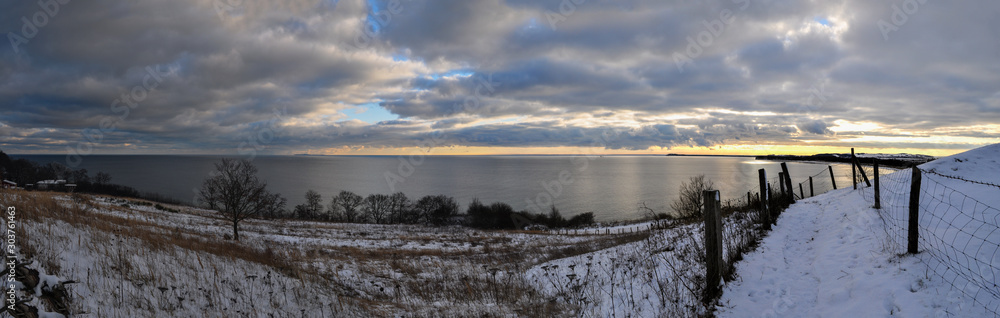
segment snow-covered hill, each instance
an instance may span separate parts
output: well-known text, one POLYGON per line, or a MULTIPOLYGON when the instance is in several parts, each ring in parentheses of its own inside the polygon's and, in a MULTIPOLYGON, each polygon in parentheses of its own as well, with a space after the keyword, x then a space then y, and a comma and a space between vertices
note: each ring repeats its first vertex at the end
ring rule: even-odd
POLYGON ((872 189, 853 190, 848 188, 800 201, 784 212, 773 230, 758 249, 737 266, 739 278, 725 287, 718 311, 719 316, 836 317, 874 317, 891 316, 914 317, 992 317, 1000 307, 996 277, 1000 277, 1000 226, 1000 194, 1000 188, 983 183, 1000 184, 1000 145, 992 145, 920 165, 922 175, 920 221, 920 254, 905 255, 905 234, 911 170, 907 169, 882 176, 882 210, 872 209, 872 189))

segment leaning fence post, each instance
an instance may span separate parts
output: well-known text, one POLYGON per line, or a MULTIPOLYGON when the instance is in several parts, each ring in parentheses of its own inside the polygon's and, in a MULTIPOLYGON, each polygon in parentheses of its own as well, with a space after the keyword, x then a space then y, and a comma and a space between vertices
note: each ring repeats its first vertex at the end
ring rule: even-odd
POLYGON ((855 159, 853 164, 857 165, 857 168, 861 174, 862 178, 865 182, 867 187, 871 187, 872 185, 869 180, 866 173, 861 165, 859 160, 855 159))
POLYGON ((803 188, 803 184, 801 183, 797 184, 799 185, 800 191, 800 198, 805 198, 803 188))
POLYGON ((921 174, 919 169, 915 164, 912 169, 911 186, 910 192, 909 211, 908 234, 908 246, 907 250, 909 254, 914 254, 918 252, 917 239, 918 241, 918 221, 919 201, 919 197, 921 178, 921 174))
POLYGON ((706 270, 706 281, 707 285, 705 299, 706 302, 714 298, 718 295, 722 274, 723 259, 722 256, 722 227, 720 213, 720 196, 718 190, 707 190, 703 192, 703 213, 705 224, 704 230, 705 236, 706 270))
POLYGON ((766 172, 763 168, 758 170, 759 176, 760 194, 759 192, 760 208, 760 213, 763 217, 763 223, 765 224, 765 228, 769 228, 770 220, 770 216, 768 212, 767 202, 768 200, 767 195, 768 191, 766 177, 766 172))
POLYGON ((854 148, 851 148, 851 155, 852 175, 852 179, 853 187, 856 191, 857 187, 857 166, 853 163, 856 161, 855 152, 854 148))
POLYGON ((792 183, 789 171, 785 162, 782 162, 780 165, 784 174, 784 179, 778 181, 783 183, 787 188, 789 192, 787 194, 788 196, 787 201, 790 203, 795 203, 794 194, 793 196, 794 191, 792 187, 792 183))
MULTIPOLYGON (((786 189, 784 181, 784 175, 783 171, 778 173, 779 177, 779 182, 780 188, 779 186, 780 192, 780 197, 784 198, 786 195, 786 189)), ((791 188, 787 190, 791 191, 791 188)))
POLYGON ((809 177, 810 196, 811 197, 815 196, 814 192, 813 181, 813 177, 809 177))
POLYGON ((834 173, 832 167, 832 165, 828 165, 829 173, 831 178, 833 189, 836 190, 837 188, 836 182, 835 180, 834 173))
POLYGON ((880 198, 880 192, 879 169, 879 164, 877 159, 873 159, 873 165, 874 173, 873 171, 874 183, 874 202, 875 200, 874 207, 876 209, 881 209, 880 198))
POLYGON ((780 207, 770 208, 779 205, 775 201, 775 196, 774 190, 771 184, 768 184, 768 194, 767 196, 769 200, 769 208, 768 212, 770 213, 769 217, 769 221, 773 224, 771 225, 776 224, 776 220, 778 216, 777 214, 781 212, 780 207))

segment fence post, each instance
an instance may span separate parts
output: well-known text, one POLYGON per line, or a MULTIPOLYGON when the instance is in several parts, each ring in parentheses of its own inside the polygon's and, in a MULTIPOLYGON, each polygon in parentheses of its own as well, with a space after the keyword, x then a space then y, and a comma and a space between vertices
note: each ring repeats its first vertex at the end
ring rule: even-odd
POLYGON ((858 166, 857 167, 857 168, 861 174, 862 178, 865 182, 867 187, 871 187, 872 185, 869 180, 866 173, 861 165, 859 160, 855 159, 853 164, 858 166))
POLYGON ((908 246, 907 250, 909 254, 914 254, 918 252, 917 239, 918 241, 918 222, 919 200, 919 196, 921 180, 921 174, 919 169, 915 164, 912 168, 911 188, 910 190, 909 211, 908 234, 908 246))
POLYGON ((879 165, 877 157, 876 159, 873 159, 874 179, 874 202, 875 200, 874 207, 876 209, 881 209, 880 200, 880 192, 879 169, 879 165))
POLYGON ((772 206, 776 206, 777 204, 773 205, 770 203, 775 203, 774 198, 774 190, 770 184, 768 184, 767 187, 768 194, 767 197, 769 201, 768 206, 769 217, 768 218, 769 222, 768 229, 770 229, 770 225, 776 224, 777 213, 780 212, 780 207, 778 207, 771 209, 772 206))
POLYGON ((799 185, 800 191, 800 198, 805 198, 804 194, 803 187, 802 183, 797 184, 799 185))
POLYGON ((768 212, 767 201, 767 197, 768 189, 767 187, 766 172, 764 168, 758 170, 759 176, 759 182, 760 190, 759 195, 760 205, 760 213, 763 217, 763 223, 765 224, 765 228, 769 228, 770 221, 770 217, 768 212))
MULTIPOLYGON (((786 190, 784 180, 784 175, 783 171, 778 173, 779 179, 779 185, 780 192, 779 196, 783 198, 785 198, 786 194, 786 190)), ((791 188, 787 190, 791 191, 791 188)))
POLYGON ((720 198, 718 190, 707 190, 703 192, 703 214, 705 223, 704 230, 705 236, 706 270, 706 281, 707 285, 705 299, 706 303, 716 297, 720 290, 720 284, 722 276, 723 259, 722 256, 723 243, 722 238, 722 227, 720 213, 720 198))
POLYGON ((814 192, 813 181, 813 177, 810 176, 809 178, 810 196, 811 197, 815 196, 814 192))
POLYGON ((832 167, 832 165, 828 165, 829 173, 831 178, 833 189, 836 190, 837 188, 836 182, 835 180, 834 173, 832 167))
POLYGON ((752 195, 750 191, 748 191, 747 194, 747 199, 748 199, 747 203, 747 207, 751 207, 752 203, 752 195))
POLYGON ((852 175, 852 181, 853 187, 856 191, 857 187, 857 166, 853 163, 856 161, 855 152, 854 148, 851 148, 851 155, 852 175))
POLYGON ((784 182, 789 191, 787 201, 790 203, 795 203, 795 201, 793 193, 794 191, 792 187, 792 183, 789 171, 785 162, 780 163, 784 176, 785 180, 779 180, 780 182, 784 182))

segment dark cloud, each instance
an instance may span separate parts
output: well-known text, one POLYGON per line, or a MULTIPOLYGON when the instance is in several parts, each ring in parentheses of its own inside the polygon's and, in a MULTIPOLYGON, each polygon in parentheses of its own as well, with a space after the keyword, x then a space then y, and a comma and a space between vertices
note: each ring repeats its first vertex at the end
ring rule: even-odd
POLYGON ((395 8, 389 0, 341 0, 250 1, 219 11, 212 0, 124 1, 67 2, 51 17, 35 2, 10 2, 0 14, 0 27, 8 40, 0 49, 0 147, 9 152, 59 152, 86 139, 85 133, 112 119, 115 128, 104 132, 94 152, 233 152, 240 142, 264 129, 279 128, 268 148, 281 153, 340 147, 405 147, 433 133, 444 134, 453 146, 588 146, 604 132, 615 131, 615 138, 603 140, 607 149, 645 149, 649 147, 704 146, 737 143, 838 145, 837 137, 878 136, 903 141, 883 145, 941 148, 997 141, 1000 112, 1000 39, 1000 4, 986 0, 959 3, 927 1, 901 21, 891 2, 848 0, 817 2, 785 0, 751 1, 690 1, 592 0, 568 8, 567 1, 477 0, 401 0, 395 8), (171 70, 124 113, 121 100, 148 82, 149 66, 171 70), (377 104, 398 117, 361 121, 350 110, 377 104), (881 130, 858 133, 838 126, 872 122, 881 130), (940 136, 964 140, 945 145, 922 141, 940 136), (281 126, 270 127, 277 110, 281 126), (731 20, 721 21, 723 11, 732 13, 731 20))

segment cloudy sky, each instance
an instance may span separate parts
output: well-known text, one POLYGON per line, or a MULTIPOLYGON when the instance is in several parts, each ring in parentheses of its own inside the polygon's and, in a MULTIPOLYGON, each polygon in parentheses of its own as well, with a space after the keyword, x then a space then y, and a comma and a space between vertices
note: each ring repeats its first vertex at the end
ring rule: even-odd
POLYGON ((558 153, 814 153, 860 148, 869 152, 911 152, 941 155, 1000 141, 1000 1, 743 0, 695 1, 537 0, 314 0, 292 1, 234 0, 3 1, 0 26, 7 39, 0 47, 0 148, 9 153, 296 154, 397 154, 429 149, 436 154, 558 153))

